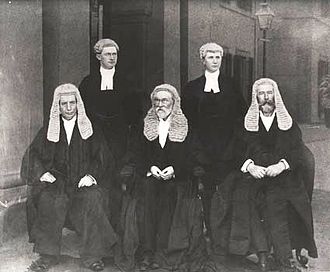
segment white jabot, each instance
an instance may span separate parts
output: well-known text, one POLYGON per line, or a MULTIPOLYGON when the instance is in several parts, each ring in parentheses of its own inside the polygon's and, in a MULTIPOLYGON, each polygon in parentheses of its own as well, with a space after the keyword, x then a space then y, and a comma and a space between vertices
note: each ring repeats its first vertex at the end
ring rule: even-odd
POLYGON ((164 148, 169 130, 170 126, 170 117, 168 117, 167 120, 160 119, 158 128, 159 140, 159 144, 160 144, 162 148, 164 148))
POLYGON ((204 92, 208 92, 219 93, 220 91, 218 79, 220 72, 218 69, 216 72, 211 73, 206 70, 205 72, 206 82, 204 88, 204 92))
POLYGON ((262 112, 260 110, 260 117, 267 131, 269 131, 271 126, 272 126, 272 124, 274 120, 275 114, 275 109, 271 116, 264 116, 262 112))
POLYGON ((113 79, 115 72, 115 67, 114 67, 111 69, 105 69, 101 66, 100 65, 101 83, 101 90, 113 90, 113 79))
POLYGON ((71 140, 75 124, 77 118, 75 115, 71 120, 67 120, 63 118, 62 118, 64 126, 64 127, 66 134, 68 145, 69 145, 71 140))

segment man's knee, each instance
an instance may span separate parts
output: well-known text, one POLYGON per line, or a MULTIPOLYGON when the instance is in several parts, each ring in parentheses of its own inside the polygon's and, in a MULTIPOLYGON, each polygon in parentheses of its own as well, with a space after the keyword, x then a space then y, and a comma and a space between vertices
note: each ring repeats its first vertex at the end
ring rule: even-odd
POLYGON ((81 204, 87 206, 85 207, 90 207, 102 205, 104 204, 104 201, 106 193, 101 190, 102 189, 97 186, 90 186, 92 187, 87 187, 82 189, 75 195, 75 199, 81 202, 81 204))

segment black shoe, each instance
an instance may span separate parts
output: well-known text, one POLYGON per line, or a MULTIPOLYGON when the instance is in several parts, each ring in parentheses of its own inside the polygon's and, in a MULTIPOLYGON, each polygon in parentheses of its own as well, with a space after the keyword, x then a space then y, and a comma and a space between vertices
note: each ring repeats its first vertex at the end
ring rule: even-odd
POLYGON ((150 258, 144 258, 144 260, 140 263, 139 270, 142 271, 155 270, 160 268, 160 265, 152 259, 150 258))
POLYGON ((85 268, 87 268, 93 271, 100 271, 104 270, 105 265, 102 260, 97 260, 99 261, 96 261, 92 263, 85 268))
POLYGON ((47 255, 39 255, 41 256, 28 267, 28 272, 45 272, 49 270, 52 267, 58 264, 59 262, 59 260, 57 256, 47 255))
POLYGON ((296 253, 296 257, 298 261, 301 265, 302 267, 307 268, 307 264, 309 260, 307 259, 309 258, 303 255, 301 255, 301 250, 297 250, 296 253))
POLYGON ((281 262, 280 267, 280 272, 302 272, 302 270, 295 265, 294 261, 290 259, 291 260, 284 261, 286 262, 281 262))
POLYGON ((268 271, 267 264, 267 256, 265 252, 261 252, 259 253, 258 254, 258 266, 261 272, 265 272, 268 271))

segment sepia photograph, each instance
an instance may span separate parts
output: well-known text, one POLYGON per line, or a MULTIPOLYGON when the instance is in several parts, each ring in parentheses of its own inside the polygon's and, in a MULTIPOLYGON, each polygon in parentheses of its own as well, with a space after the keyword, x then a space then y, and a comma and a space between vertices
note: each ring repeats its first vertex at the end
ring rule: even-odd
POLYGON ((123 272, 330 272, 330 0, 0 0, 0 272, 86 272, 90 271, 123 272))

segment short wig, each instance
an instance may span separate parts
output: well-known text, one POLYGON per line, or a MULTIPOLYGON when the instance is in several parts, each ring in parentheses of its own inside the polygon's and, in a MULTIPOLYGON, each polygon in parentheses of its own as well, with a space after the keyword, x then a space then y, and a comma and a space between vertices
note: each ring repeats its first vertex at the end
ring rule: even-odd
POLYGON ((223 56, 223 48, 219 45, 215 43, 207 43, 203 45, 202 45, 199 50, 201 60, 205 58, 207 52, 220 52, 220 55, 223 56))
POLYGON ((114 40, 110 39, 100 39, 94 46, 94 50, 95 54, 101 54, 104 47, 110 47, 112 46, 116 48, 117 52, 119 52, 119 47, 117 43, 114 40))

